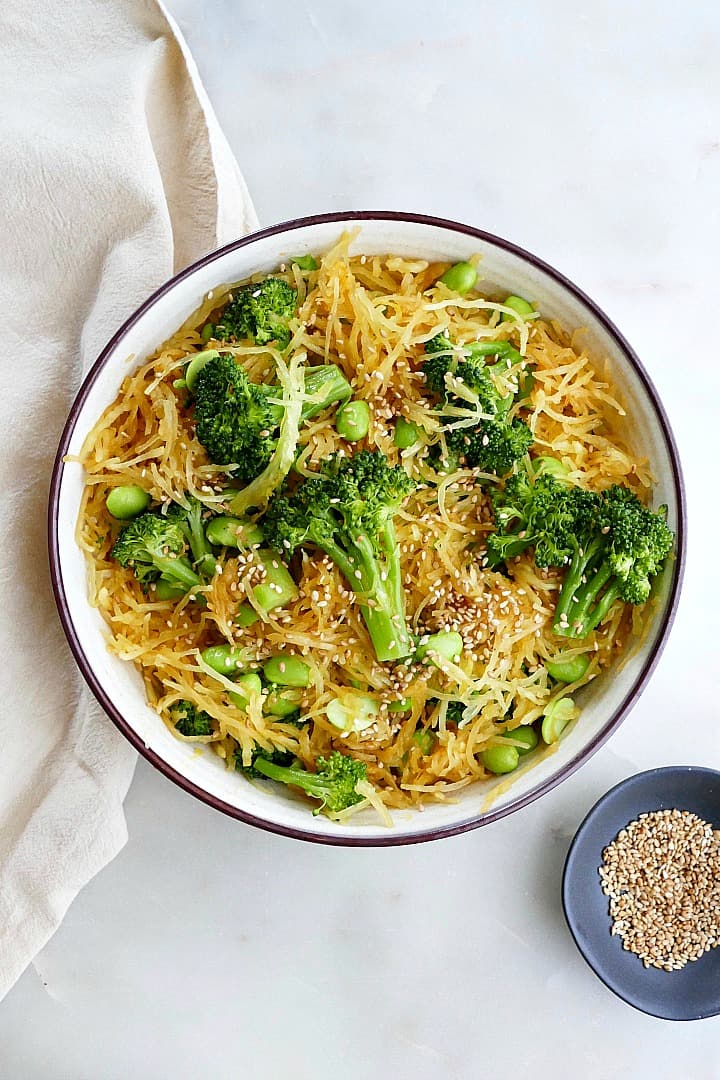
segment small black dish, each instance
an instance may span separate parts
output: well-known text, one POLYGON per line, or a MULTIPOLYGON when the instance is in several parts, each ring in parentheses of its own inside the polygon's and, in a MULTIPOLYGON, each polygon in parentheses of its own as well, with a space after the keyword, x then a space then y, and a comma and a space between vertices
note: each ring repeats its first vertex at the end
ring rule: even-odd
POLYGON ((674 766, 651 770, 631 776, 610 790, 595 804, 578 829, 567 855, 562 882, 562 902, 568 926, 583 957, 605 985, 624 1001, 647 1014, 670 1020, 701 1019, 720 1014, 720 945, 679 970, 671 972, 645 967, 637 956, 623 949, 619 936, 612 936, 608 897, 602 892, 599 874, 603 850, 628 823, 643 813, 674 808, 691 812, 720 829, 720 772, 702 767, 674 766))

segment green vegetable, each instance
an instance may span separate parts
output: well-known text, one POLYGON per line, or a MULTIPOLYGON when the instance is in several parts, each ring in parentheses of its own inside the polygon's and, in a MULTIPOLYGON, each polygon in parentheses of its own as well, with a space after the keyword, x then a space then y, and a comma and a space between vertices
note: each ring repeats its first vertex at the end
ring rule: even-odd
POLYGON ((213 337, 215 328, 213 323, 209 322, 202 327, 200 335, 202 342, 206 343, 213 337))
POLYGON ((229 547, 241 549, 255 546, 262 543, 263 537, 262 529, 257 525, 229 515, 219 515, 212 518, 206 528, 206 535, 208 540, 212 545, 229 547))
POLYGON ((519 752, 517 748, 512 746, 496 746, 483 751, 480 755, 480 759, 484 767, 490 772, 496 774, 504 774, 512 772, 517 768, 519 761, 519 752))
POLYGON ((370 422, 370 409, 368 403, 363 400, 354 400, 346 403, 337 410, 335 418, 336 433, 348 441, 356 442, 361 440, 367 436, 370 422))
POLYGON ((168 512, 179 514, 185 513, 182 519, 182 525, 186 540, 191 550, 196 571, 206 578, 212 577, 216 570, 216 560, 205 532, 203 516, 205 507, 192 495, 185 495, 186 505, 182 507, 178 505, 168 512))
POLYGON ((413 423, 400 416, 396 421, 394 435, 394 445, 401 450, 410 448, 418 441, 419 433, 417 426, 413 423))
POLYGON ((516 748, 519 755, 523 755, 533 750, 539 742, 537 733, 533 727, 528 725, 523 725, 511 731, 507 731, 503 733, 503 738, 510 739, 517 744, 516 748))
POLYGON ((280 655, 269 658, 264 664, 263 671, 266 680, 277 685, 302 688, 310 686, 311 681, 311 671, 310 666, 295 656, 289 655, 280 655))
POLYGON ((547 744, 551 744, 557 741, 565 727, 575 716, 577 712, 572 698, 558 698, 545 709, 541 730, 543 741, 547 744))
POLYGON ((437 412, 442 420, 448 467, 457 468, 463 465, 504 476, 527 451, 532 443, 532 435, 527 425, 518 418, 508 421, 508 414, 520 390, 519 382, 515 394, 505 386, 493 368, 486 365, 483 357, 489 355, 504 356, 521 366, 525 360, 505 342, 481 342, 458 348, 444 332, 426 342, 425 348, 428 356, 422 367, 428 389, 441 400, 437 412))
POLYGON ((540 456, 531 460, 531 467, 535 476, 548 475, 559 481, 563 481, 567 479, 571 470, 564 462, 556 458, 549 456, 540 456))
POLYGON ((258 346, 275 341, 280 349, 286 348, 292 336, 290 322, 296 311, 297 291, 281 279, 269 277, 263 281, 240 286, 233 290, 233 298, 226 306, 216 326, 216 337, 225 340, 251 338, 258 346))
POLYGON ((149 507, 151 500, 150 495, 140 487, 136 485, 121 485, 112 489, 106 498, 106 506, 109 513, 114 517, 120 520, 128 520, 136 517, 149 507))
POLYGON ((185 384, 187 388, 191 393, 195 392, 198 377, 200 373, 210 361, 219 357, 220 353, 216 350, 207 350, 195 354, 185 370, 185 384))
POLYGON ((553 628, 555 633, 565 637, 584 638, 603 620, 616 599, 633 604, 642 604, 649 598, 652 578, 660 572, 673 544, 673 535, 665 522, 665 507, 657 512, 646 509, 629 489, 616 485, 600 493, 589 492, 557 481, 545 474, 534 479, 518 473, 508 480, 503 491, 498 489, 491 494, 497 531, 487 538, 488 564, 493 567, 533 546, 536 565, 540 567, 566 567, 565 577, 557 603, 553 628))
POLYGON ((121 530, 112 549, 112 555, 123 567, 130 568, 143 585, 158 581, 161 576, 169 584, 183 588, 186 592, 202 585, 202 580, 194 570, 186 556, 187 544, 185 529, 186 513, 180 506, 170 507, 166 514, 149 510, 136 518, 121 530))
POLYGON ((188 386, 191 369, 203 355, 207 357, 194 378, 196 436, 214 463, 225 466, 238 479, 248 481, 261 475, 279 449, 289 447, 289 465, 294 457, 297 440, 295 425, 283 425, 290 403, 294 406, 291 416, 299 422, 310 419, 328 407, 347 398, 351 391, 350 384, 336 365, 309 367, 299 374, 304 386, 296 391, 288 385, 254 383, 230 353, 198 354, 188 369, 188 386))
POLYGON ((267 749, 255 744, 251 756, 250 765, 243 765, 243 755, 241 750, 236 751, 234 758, 235 768, 249 777, 258 778, 265 778, 263 773, 256 767, 259 761, 279 766, 288 766, 292 764, 295 756, 289 751, 278 748, 267 749))
POLYGON ((459 633, 452 631, 442 631, 428 636, 427 640, 418 646, 415 657, 419 660, 427 658, 432 660, 434 655, 452 662, 457 663, 462 655, 463 647, 463 640, 459 633))
POLYGON ((317 270, 318 265, 312 254, 306 254, 308 255, 292 257, 290 261, 298 266, 301 270, 310 271, 317 270))
POLYGON ((175 730, 185 737, 209 736, 213 733, 212 720, 208 713, 197 709, 195 705, 185 699, 172 704, 168 710, 175 726, 175 730))
POLYGON ((411 702, 409 698, 406 698, 388 703, 388 711, 393 712, 406 712, 411 710, 411 702))
POLYGON ((186 595, 187 591, 186 586, 174 584, 161 576, 155 583, 155 595, 156 599, 161 601, 176 600, 186 595))
POLYGON ((429 756, 432 752, 435 744, 436 738, 434 734, 430 729, 424 728, 420 728, 413 733, 413 740, 420 750, 423 756, 429 756))
POLYGON ((301 696, 296 690, 290 689, 274 689, 266 697, 264 711, 273 716, 283 719, 290 717, 299 712, 301 701, 301 696))
POLYGON ((566 683, 572 683, 582 678, 585 674, 589 666, 590 660, 588 654, 581 654, 566 657, 560 654, 552 661, 546 661, 545 666, 550 676, 558 681, 566 683))
POLYGON ((323 551, 334 561, 356 593, 378 660, 385 661, 401 659, 413 652, 413 643, 406 624, 399 548, 394 531, 393 517, 415 485, 402 468, 390 466, 386 457, 380 452, 361 451, 350 457, 328 461, 324 474, 301 481, 292 493, 277 497, 271 503, 263 523, 267 540, 278 551, 287 556, 298 547, 311 544, 323 551))
POLYGON ((222 644, 208 647, 201 652, 201 656, 204 663, 215 671, 225 676, 231 676, 247 665, 247 651, 228 644, 222 644))
POLYGON ((348 692, 339 697, 331 699, 326 708, 326 714, 329 721, 336 727, 343 731, 359 732, 371 726, 376 720, 380 711, 377 701, 368 695, 352 692, 348 692))
MULTIPOLYGON (((267 612, 286 606, 298 596, 298 589, 286 566, 274 551, 258 549, 255 556, 265 569, 265 580, 253 588, 253 597, 263 612, 267 612)), ((254 625, 258 618, 257 612, 249 602, 240 605, 235 621, 244 626, 254 625)))
POLYGON ((313 773, 296 767, 285 768, 259 757, 254 763, 255 770, 263 775, 271 779, 300 788, 311 797, 321 800, 321 804, 315 812, 317 815, 322 809, 335 814, 363 800, 363 796, 356 791, 356 785, 360 782, 367 782, 367 769, 365 764, 334 750, 328 758, 318 757, 316 764, 317 772, 313 773))
POLYGON ((477 279, 477 270, 473 265, 467 262, 460 262, 455 264, 445 271, 439 280, 450 289, 462 295, 468 292, 475 286, 477 279))
MULTIPOLYGON (((528 301, 521 297, 513 295, 509 295, 503 302, 503 305, 512 309, 523 319, 530 315, 534 314, 534 308, 528 301)), ((512 321, 514 317, 506 313, 501 313, 501 321, 512 321)))
POLYGON ((235 681, 239 689, 238 692, 229 692, 228 696, 232 703, 242 710, 246 709, 250 700, 250 695, 259 695, 262 691, 262 683, 259 675, 252 673, 247 673, 238 677, 235 681), (243 689, 246 693, 242 693, 243 689))

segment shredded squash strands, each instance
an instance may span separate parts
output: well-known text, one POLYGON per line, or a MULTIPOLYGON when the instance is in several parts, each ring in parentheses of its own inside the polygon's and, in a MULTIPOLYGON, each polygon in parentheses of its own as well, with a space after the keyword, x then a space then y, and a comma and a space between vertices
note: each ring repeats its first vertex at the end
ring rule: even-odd
MULTIPOLYGON (((190 494, 217 512, 224 504, 223 487, 231 483, 224 468, 211 464, 195 435, 192 406, 184 389, 173 386, 193 353, 222 343, 200 339, 202 325, 216 319, 234 286, 210 293, 194 316, 158 351, 125 377, 118 395, 89 434, 78 457, 87 474, 76 539, 87 555, 90 601, 100 609, 112 632, 111 649, 142 671, 149 701, 172 729, 171 704, 186 699, 213 718, 213 734, 188 741, 205 744, 233 769, 236 755, 248 766, 255 747, 287 750, 312 770, 317 757, 339 750, 367 764, 368 782, 357 785, 363 800, 335 817, 342 822, 371 807, 390 825, 389 808, 422 807, 423 802, 448 800, 471 782, 489 779, 479 756, 487 747, 502 744, 504 732, 537 720, 554 697, 578 691, 644 634, 648 611, 613 605, 603 623, 581 643, 561 640, 551 631, 560 575, 536 568, 530 553, 513 560, 506 575, 482 568, 483 539, 494 527, 487 490, 498 478, 465 468, 439 476, 427 458, 426 440, 438 442, 441 423, 420 371, 425 342, 444 329, 460 344, 492 340, 511 342, 534 372, 530 397, 511 409, 531 426, 535 454, 553 454, 569 469, 569 480, 597 491, 622 482, 646 500, 652 481, 646 462, 635 456, 621 434, 624 411, 609 378, 582 348, 582 338, 537 314, 527 319, 487 297, 458 297, 437 280, 449 265, 395 256, 348 256, 351 236, 344 236, 313 272, 303 274, 295 264, 276 273, 298 290, 299 308, 285 360, 274 348, 238 342, 228 347, 256 381, 271 380, 296 389, 304 364, 337 363, 351 383, 354 397, 370 404, 371 420, 367 439, 354 448, 337 436, 332 409, 300 427, 297 473, 313 476, 332 454, 348 455, 361 446, 382 451, 394 465, 400 463, 419 484, 396 518, 408 623, 416 634, 455 630, 465 645, 459 662, 381 664, 376 661, 357 600, 329 558, 307 549, 292 563, 299 594, 287 607, 264 613, 252 598, 250 560, 220 555, 221 571, 197 593, 204 601, 160 601, 109 555, 118 529, 104 506, 111 486, 137 483, 165 506, 190 494), (245 649, 250 671, 281 649, 305 659, 313 678, 300 703, 302 724, 263 715, 261 696, 252 694, 245 710, 228 700, 234 684, 208 667, 199 655, 206 646, 224 641, 245 649), (375 721, 360 732, 341 732, 328 721, 325 710, 332 698, 360 685, 380 707, 375 721), (592 659, 583 679, 559 690, 549 682, 543 662, 566 650, 592 659), (400 451, 393 445, 394 421, 400 415, 424 433, 414 446, 400 451), (262 618, 244 630, 234 620, 239 604, 249 600, 262 618), (425 754, 413 737, 419 725, 434 730, 433 749, 425 754), (460 724, 447 721, 448 701, 466 703, 460 724), (404 713, 388 707, 404 700, 404 713)), ((476 422, 479 414, 471 404, 445 409, 459 428, 476 422)), ((517 371, 497 369, 511 392, 517 371)), ((278 481, 291 465, 284 460, 276 462, 278 481)), ((295 426, 300 415, 290 414, 284 423, 295 426)))

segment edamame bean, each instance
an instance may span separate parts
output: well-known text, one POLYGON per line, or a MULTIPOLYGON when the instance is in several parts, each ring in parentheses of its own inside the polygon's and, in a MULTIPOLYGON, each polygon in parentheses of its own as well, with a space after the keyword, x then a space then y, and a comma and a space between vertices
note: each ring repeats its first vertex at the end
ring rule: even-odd
POLYGON ((249 602, 243 602, 239 607, 233 621, 242 628, 246 628, 253 625, 260 620, 260 616, 249 602))
POLYGON ((549 456, 540 456, 531 460, 531 464, 535 476, 547 475, 559 481, 566 481, 570 471, 568 466, 559 459, 549 456))
POLYGON ((394 445, 400 449, 407 449, 412 446, 417 442, 419 434, 417 426, 413 423, 400 416, 396 421, 394 435, 394 445))
POLYGON ((264 568, 265 572, 265 580, 254 588, 253 595, 259 606, 265 611, 269 611, 275 608, 285 606, 297 597, 298 589, 286 566, 273 551, 260 549, 256 553, 257 558, 264 568))
POLYGON ((222 644, 208 647, 202 651, 201 656, 205 664, 220 674, 227 676, 236 673, 245 662, 243 651, 229 644, 222 644))
POLYGON ((171 582, 161 577, 156 583, 155 588, 155 595, 158 600, 165 601, 178 599, 186 595, 186 589, 171 582))
POLYGON ((541 730, 543 741, 548 745, 557 741, 565 727, 578 714, 572 698, 560 698, 551 703, 545 710, 541 730))
POLYGON ((150 495, 143 489, 136 485, 121 485, 112 489, 106 498, 106 507, 111 515, 120 520, 128 520, 137 516, 147 509, 151 501, 150 495))
POLYGON ((300 694, 291 690, 275 690, 270 692, 265 700, 265 704, 264 711, 272 715, 281 719, 290 716, 299 710, 301 701, 300 694))
POLYGON ((206 350, 195 355, 189 363, 185 373, 185 379, 187 388, 191 393, 193 392, 199 375, 201 371, 210 360, 218 357, 220 353, 216 350, 206 350))
POLYGON ((259 695, 262 691, 262 683, 260 677, 254 673, 246 673, 235 680, 238 687, 248 693, 236 692, 229 692, 228 696, 232 703, 242 710, 246 709, 249 703, 250 699, 248 695, 259 695))
POLYGON ((450 267, 439 279, 444 284, 450 289, 462 295, 463 295, 473 288, 477 280, 477 270, 473 265, 467 262, 459 262, 450 267))
POLYGON ((416 659, 421 660, 427 658, 432 661, 434 654, 441 658, 457 663, 462 655, 463 643, 461 635, 453 631, 441 631, 428 637, 427 641, 419 645, 416 651, 416 659))
MULTIPOLYGON (((253 588, 253 597, 263 612, 268 612, 280 607, 284 607, 297 597, 298 589, 287 568, 274 551, 258 549, 255 554, 265 571, 265 580, 253 588)), ((238 609, 235 620, 238 624, 244 627, 252 625, 258 620, 259 616, 252 604, 245 602, 238 609)))
POLYGON ((203 343, 207 343, 213 336, 215 329, 214 323, 208 322, 202 328, 200 336, 203 343))
MULTIPOLYGON (((503 301, 503 305, 512 309, 523 319, 534 313, 534 308, 528 301, 521 297, 514 295, 510 295, 503 301)), ((514 321, 513 316, 507 313, 501 313, 501 321, 514 321)))
POLYGON ((544 666, 553 679, 565 683, 572 683, 582 678, 589 667, 590 659, 587 654, 578 654, 574 656, 567 656, 560 654, 552 661, 546 661, 544 666))
POLYGON ((368 433, 370 420, 370 409, 368 403, 362 399, 348 402, 337 410, 335 418, 335 425, 338 435, 350 442, 355 442, 365 438, 368 433))
POLYGON ((311 670, 309 666, 297 657, 289 655, 279 655, 266 660, 263 670, 266 680, 277 685, 305 688, 309 686, 311 681, 311 670))
POLYGON ((227 515, 220 515, 211 519, 205 530, 207 539, 212 545, 239 548, 250 547, 262 543, 263 537, 262 529, 258 525, 227 515))
POLYGON ((393 712, 406 712, 411 710, 411 701, 408 697, 397 701, 391 702, 388 705, 388 711, 393 712))
POLYGON ((484 766, 489 772, 500 775, 512 772, 517 768, 519 761, 519 753, 517 748, 510 746, 495 746, 483 751, 480 756, 481 761, 484 766))
POLYGON ((312 271, 316 270, 318 268, 318 264, 312 254, 307 254, 307 255, 296 257, 292 257, 291 262, 297 265, 301 270, 312 271))
POLYGON ((523 725, 511 731, 507 731, 503 733, 503 738, 512 740, 517 744, 516 749, 521 756, 533 750, 537 745, 539 740, 538 735, 534 728, 529 725, 523 725))
POLYGON ((326 707, 326 714, 329 721, 340 730, 358 732, 365 729, 375 722, 379 714, 379 706, 376 700, 368 695, 356 693, 347 693, 339 697, 332 699, 326 707))

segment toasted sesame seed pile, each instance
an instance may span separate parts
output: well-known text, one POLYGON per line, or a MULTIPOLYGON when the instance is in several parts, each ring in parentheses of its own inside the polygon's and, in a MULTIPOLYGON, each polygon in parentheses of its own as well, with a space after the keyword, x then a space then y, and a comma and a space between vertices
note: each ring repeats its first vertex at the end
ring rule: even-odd
POLYGON ((671 971, 679 970, 720 943, 720 831, 694 814, 676 809, 667 809, 644 814, 629 824, 603 852, 603 864, 599 869, 603 891, 610 899, 611 933, 621 938, 624 949, 635 953, 645 966, 671 971))

